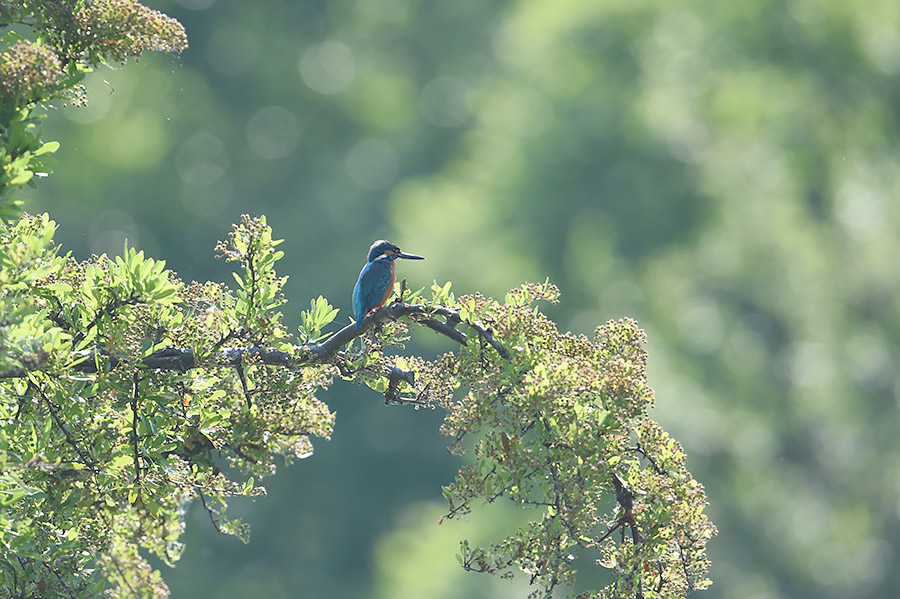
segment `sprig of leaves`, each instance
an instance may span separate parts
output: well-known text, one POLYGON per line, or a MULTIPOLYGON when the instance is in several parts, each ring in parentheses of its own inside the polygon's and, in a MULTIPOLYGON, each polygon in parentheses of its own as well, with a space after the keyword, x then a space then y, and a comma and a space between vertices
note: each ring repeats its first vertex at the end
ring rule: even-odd
POLYGON ((339 312, 339 310, 331 305, 326 298, 321 295, 310 301, 310 309, 301 312, 301 321, 299 327, 299 331, 304 343, 313 343, 321 341, 329 337, 332 333, 322 333, 325 327, 335 320, 339 312))

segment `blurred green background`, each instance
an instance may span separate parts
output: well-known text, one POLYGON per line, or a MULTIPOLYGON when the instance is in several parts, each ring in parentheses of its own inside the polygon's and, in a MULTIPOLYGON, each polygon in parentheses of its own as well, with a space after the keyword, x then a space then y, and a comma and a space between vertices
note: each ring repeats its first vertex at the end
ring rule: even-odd
MULTIPOLYGON (((657 393, 656 419, 686 447, 690 471, 706 486, 719 535, 709 546, 713 563, 710 599, 894 597, 900 587, 900 440, 898 350, 900 323, 900 3, 888 0, 627 1, 617 0, 502 1, 338 0, 327 1, 147 0, 185 24, 192 47, 179 58, 157 56, 89 77, 90 107, 55 111, 46 122, 45 138, 63 141, 56 173, 28 195, 30 212, 46 210, 61 224, 57 241, 83 259, 93 252, 120 253, 123 239, 168 262, 185 280, 231 280, 211 249, 241 213, 266 214, 284 243, 288 323, 319 293, 349 313, 351 288, 372 239, 387 237, 429 261, 400 266, 413 288, 452 279, 455 291, 500 294, 524 281, 551 278, 563 291, 563 303, 550 311, 562 328, 588 333, 608 318, 635 316, 650 335, 650 380, 657 393)), ((443 508, 440 490, 460 464, 445 453, 438 412, 386 407, 376 394, 339 382, 321 397, 338 413, 333 439, 316 443, 316 454, 266 481, 270 496, 232 508, 253 526, 250 545, 216 535, 201 509, 188 510, 185 555, 176 570, 163 569, 174 597, 399 598, 524 597, 523 586, 460 571, 454 556, 459 538, 498 539, 521 515, 499 505, 465 523, 437 523, 443 508)), ((414 351, 438 351, 431 333, 417 332, 414 351)))

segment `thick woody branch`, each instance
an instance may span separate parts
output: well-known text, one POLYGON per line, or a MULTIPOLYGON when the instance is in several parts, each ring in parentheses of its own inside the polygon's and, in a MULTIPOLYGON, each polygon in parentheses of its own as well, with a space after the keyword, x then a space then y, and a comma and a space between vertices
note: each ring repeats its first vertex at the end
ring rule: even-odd
MULTIPOLYGON (((198 363, 194 353, 190 348, 165 347, 140 360, 140 366, 149 369, 183 372, 203 366, 241 367, 247 359, 268 365, 291 368, 313 363, 327 363, 333 360, 339 350, 372 328, 387 322, 406 317, 462 345, 468 344, 469 335, 456 327, 463 325, 471 329, 486 343, 495 349, 502 358, 508 360, 509 356, 505 349, 494 337, 490 330, 477 323, 464 321, 457 311, 443 306, 431 306, 395 301, 366 318, 358 329, 355 324, 349 324, 322 343, 303 345, 297 357, 279 350, 254 346, 243 348, 227 348, 220 351, 212 363, 198 363)), ((121 360, 102 349, 80 351, 78 362, 74 366, 74 370, 83 373, 94 373, 101 369, 115 369, 121 360)), ((23 365, 0 372, 0 378, 23 378, 29 371, 38 370, 43 361, 23 361, 23 365)))
POLYGON ((460 324, 464 324, 472 329, 483 339, 496 350, 503 359, 509 359, 508 353, 486 328, 476 323, 464 322, 458 312, 443 306, 429 306, 421 304, 411 304, 395 301, 379 310, 365 319, 358 329, 355 324, 348 325, 323 343, 304 347, 304 353, 312 354, 314 361, 325 362, 330 361, 339 349, 374 326, 406 316, 423 325, 463 345, 468 343, 468 334, 455 328, 460 324), (445 318, 443 322, 439 320, 434 316, 445 318))

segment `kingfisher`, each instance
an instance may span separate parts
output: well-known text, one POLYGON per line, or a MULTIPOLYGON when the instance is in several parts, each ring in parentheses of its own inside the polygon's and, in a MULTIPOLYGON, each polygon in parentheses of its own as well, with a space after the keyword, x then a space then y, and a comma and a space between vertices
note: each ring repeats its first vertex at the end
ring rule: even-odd
POLYGON ((396 244, 386 240, 378 240, 373 243, 369 250, 366 263, 360 272, 352 297, 354 313, 356 320, 356 328, 360 327, 366 315, 384 305, 392 294, 396 278, 396 270, 395 261, 399 258, 419 260, 425 260, 422 256, 402 252, 396 244))

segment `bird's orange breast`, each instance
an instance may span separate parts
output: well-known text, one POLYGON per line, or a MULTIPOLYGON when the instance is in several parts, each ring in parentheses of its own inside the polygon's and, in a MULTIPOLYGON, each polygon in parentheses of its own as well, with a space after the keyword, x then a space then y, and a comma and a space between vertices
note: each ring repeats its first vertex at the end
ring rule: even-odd
POLYGON ((381 308, 385 304, 392 294, 394 287, 396 279, 396 271, 395 262, 391 260, 390 265, 390 281, 386 289, 383 297, 376 304, 373 309, 374 310, 381 308))

